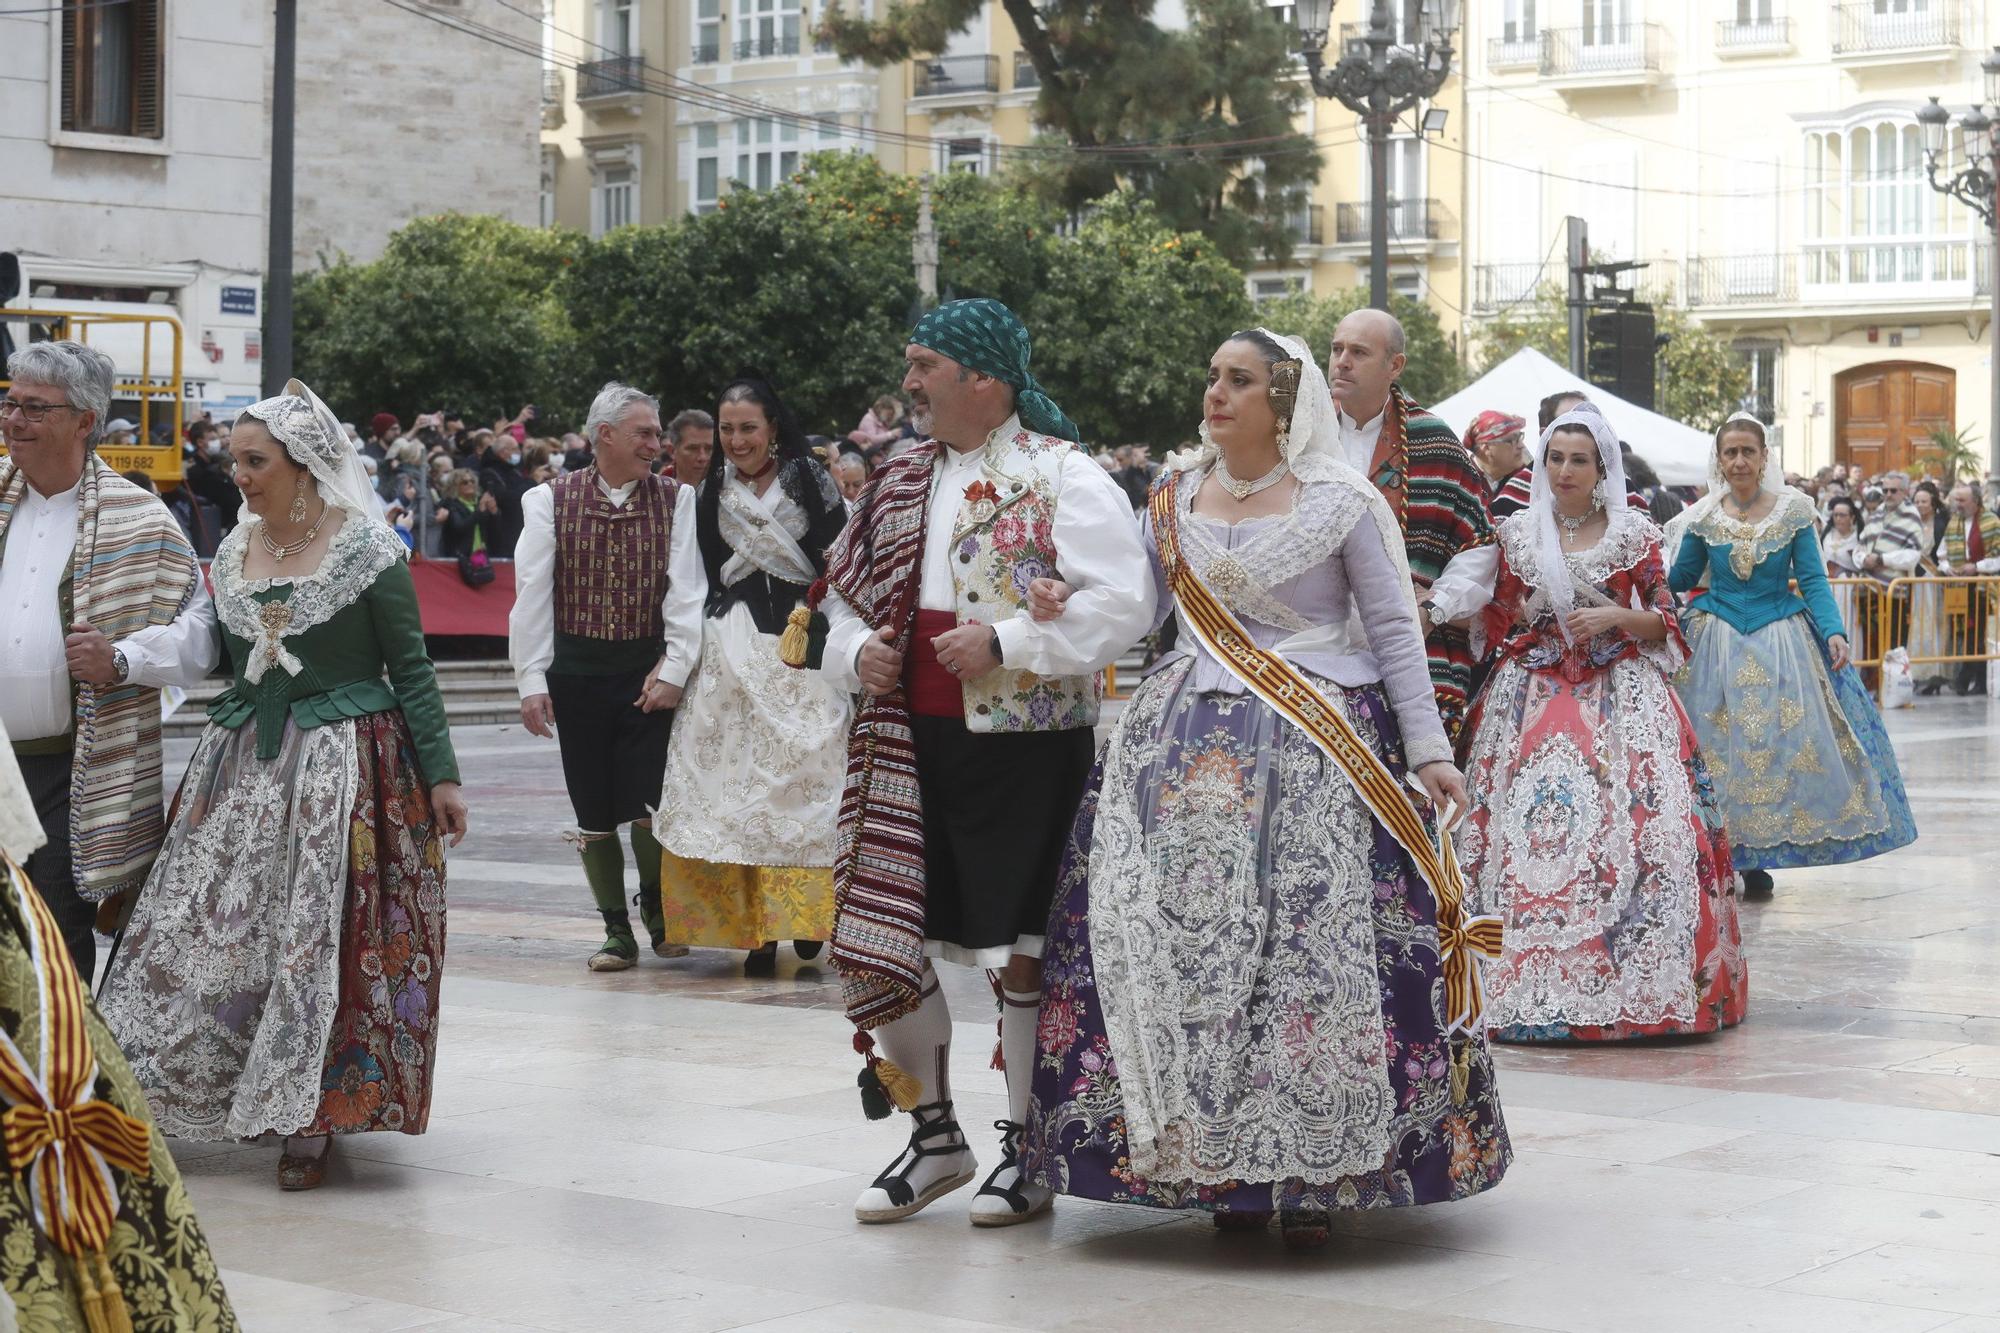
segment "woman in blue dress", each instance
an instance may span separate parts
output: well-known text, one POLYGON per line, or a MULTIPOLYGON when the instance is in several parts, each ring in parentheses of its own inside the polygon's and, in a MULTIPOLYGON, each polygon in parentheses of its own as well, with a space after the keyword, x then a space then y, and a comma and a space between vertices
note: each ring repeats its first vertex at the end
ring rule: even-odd
POLYGON ((1811 499, 1781 482, 1758 419, 1738 413, 1718 431, 1708 495, 1669 525, 1669 547, 1677 546, 1668 583, 1676 593, 1704 588, 1682 620, 1691 654, 1675 680, 1715 779, 1734 858, 1749 897, 1770 894, 1772 869, 1853 862, 1906 846, 1917 837, 1899 770, 1872 697, 1849 662, 1849 640, 1828 584, 1811 499))

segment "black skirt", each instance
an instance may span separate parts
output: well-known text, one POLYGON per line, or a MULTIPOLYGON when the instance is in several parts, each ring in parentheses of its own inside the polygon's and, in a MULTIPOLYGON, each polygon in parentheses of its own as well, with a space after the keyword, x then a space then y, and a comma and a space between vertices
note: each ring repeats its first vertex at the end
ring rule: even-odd
POLYGON ((1091 727, 1049 732, 972 734, 958 718, 915 716, 912 725, 925 837, 925 937, 971 950, 1010 946, 1023 937, 1044 935, 1063 852, 1094 761, 1096 735, 1091 727))
POLYGON ((642 712, 636 705, 650 667, 606 675, 549 672, 546 680, 555 715, 565 781, 579 829, 589 832, 614 832, 620 825, 647 818, 661 797, 672 718, 672 711, 642 712))

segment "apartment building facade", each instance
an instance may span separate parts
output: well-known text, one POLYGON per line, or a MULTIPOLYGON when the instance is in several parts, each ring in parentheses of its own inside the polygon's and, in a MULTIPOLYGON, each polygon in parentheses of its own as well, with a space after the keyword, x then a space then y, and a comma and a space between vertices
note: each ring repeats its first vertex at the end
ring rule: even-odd
POLYGON ((1835 461, 1875 468, 1910 466, 1932 428, 1973 426, 1985 435, 1994 338, 1986 317, 1993 276, 1993 236, 1971 210, 1929 188, 1916 112, 1933 94, 1955 112, 1983 98, 1980 57, 2000 36, 2000 9, 1962 0, 1496 0, 1467 8, 1469 189, 1476 216, 1466 235, 1471 330, 1564 274, 1560 236, 1565 215, 1587 219, 1594 259, 1644 261, 1636 286, 1657 301, 1678 303, 1733 344, 1753 375, 1748 407, 1777 428, 1787 466, 1798 471, 1835 461))
MULTIPOLYGON (((713 209, 732 188, 762 188, 789 175, 803 155, 831 147, 867 152, 898 172, 998 171, 1010 150, 1032 142, 1039 80, 1002 5, 988 4, 978 20, 935 55, 875 70, 842 61, 813 43, 816 8, 807 0, 549 0, 544 42, 549 55, 542 171, 542 220, 593 231, 713 209)), ((1390 157, 1391 282, 1395 291, 1432 301, 1449 331, 1456 332, 1464 285, 1460 262, 1464 186, 1462 88, 1454 77, 1433 104, 1447 112, 1443 134, 1420 135, 1414 116, 1392 139, 1390 157)), ((1293 215, 1291 254, 1284 260, 1255 263, 1246 278, 1251 294, 1264 299, 1299 290, 1326 292, 1365 285, 1370 222, 1368 153, 1356 117, 1334 103, 1314 101, 1306 108, 1299 128, 1316 138, 1325 157, 1321 181, 1293 215)), ((1179 0, 1163 0, 1154 20, 1170 29, 1187 21, 1179 0)), ((1358 40, 1360 24, 1349 19, 1336 45, 1358 40)))

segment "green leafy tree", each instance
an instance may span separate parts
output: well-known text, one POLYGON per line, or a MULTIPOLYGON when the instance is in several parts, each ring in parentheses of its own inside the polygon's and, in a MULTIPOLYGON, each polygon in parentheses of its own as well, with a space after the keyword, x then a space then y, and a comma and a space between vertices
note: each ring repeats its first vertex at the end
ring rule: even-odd
MULTIPOLYGON (((1729 415, 1741 408, 1751 387, 1749 371, 1730 345, 1671 302, 1655 304, 1656 331, 1670 338, 1655 360, 1656 412, 1705 432, 1716 430, 1729 415)), ((1481 375, 1523 347, 1534 347, 1560 364, 1568 364, 1569 340, 1566 296, 1559 287, 1545 285, 1533 298, 1493 318, 1477 335, 1481 375)))
MULTIPOLYGON (((1419 403, 1427 406, 1449 396, 1464 384, 1463 372, 1454 347, 1442 328, 1433 306, 1406 296, 1391 295, 1390 310, 1404 328, 1407 363, 1399 384, 1419 403)), ((1323 368, 1336 327, 1346 315, 1369 304, 1366 288, 1355 288, 1322 296, 1303 292, 1263 304, 1256 313, 1257 324, 1305 339, 1323 368)))
POLYGON ((743 371, 769 375, 810 430, 848 429, 875 397, 901 380, 902 335, 916 291, 909 250, 917 203, 914 182, 887 175, 873 160, 831 155, 816 158, 792 181, 771 190, 732 192, 715 212, 658 226, 622 228, 603 237, 569 272, 562 293, 579 334, 580 356, 601 378, 624 378, 661 396, 666 408, 712 404, 722 385, 743 371))
MULTIPOLYGON (((1305 200, 1321 168, 1316 144, 1293 128, 1307 100, 1304 85, 1295 75, 1289 29, 1262 0, 1190 0, 1186 29, 1166 32, 1152 20, 1153 0, 1074 0, 1041 6, 1028 0, 1001 0, 1040 82, 1034 120, 1048 132, 1042 150, 1017 168, 1021 179, 1041 197, 1065 210, 1079 212, 1123 186, 1151 199, 1168 227, 1207 234, 1235 263, 1246 263, 1255 253, 1284 258, 1293 240, 1285 219, 1305 200), (1126 143, 1149 147, 1125 152, 1126 143)), ((829 7, 822 30, 842 55, 878 66, 942 52, 952 36, 983 20, 984 0, 909 0, 870 20, 829 7)))
POLYGON ((493 217, 447 214, 413 220, 393 236, 380 260, 360 265, 343 256, 300 278, 295 295, 296 372, 347 420, 364 420, 376 411, 391 410, 407 421, 417 413, 442 407, 478 416, 510 416, 526 400, 538 403, 544 428, 579 422, 587 405, 586 378, 575 356, 575 338, 558 293, 562 277, 591 244, 579 232, 524 227, 493 217))

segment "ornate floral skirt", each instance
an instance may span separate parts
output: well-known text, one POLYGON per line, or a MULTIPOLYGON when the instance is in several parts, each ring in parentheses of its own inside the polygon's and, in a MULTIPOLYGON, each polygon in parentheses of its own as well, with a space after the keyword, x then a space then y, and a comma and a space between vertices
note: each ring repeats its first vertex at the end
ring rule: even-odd
POLYGON ((254 720, 235 732, 212 725, 203 734, 176 801, 163 851, 145 886, 104 989, 103 1009, 166 1135, 212 1140, 282 1133, 423 1132, 431 1097, 445 928, 445 864, 412 741, 401 712, 387 711, 304 730, 287 720, 279 755, 268 763, 257 758, 254 720))
POLYGON ((705 620, 701 661, 676 717, 654 829, 666 850, 660 891, 670 939, 695 946, 749 948, 771 939, 827 939, 831 931, 833 863, 839 800, 845 777, 851 702, 817 673, 788 668, 778 656, 778 637, 757 632, 748 606, 738 603, 721 617, 705 620))
POLYGON ((1851 665, 1835 673, 1809 616, 1802 612, 1747 634, 1697 606, 1685 618, 1690 657, 1675 680, 1711 770, 1737 868, 1766 870, 1853 862, 1882 854, 1915 841, 1916 830, 1896 760, 1874 700, 1851 665))
POLYGON ((1457 845, 1468 884, 1468 911, 1499 915, 1505 923, 1506 956, 1485 971, 1488 1022, 1501 1041, 1604 1041, 1718 1030, 1743 1019, 1748 995, 1727 839, 1693 729, 1657 665, 1642 658, 1623 658, 1572 682, 1555 669, 1532 669, 1515 656, 1496 669, 1470 720, 1472 736, 1466 775, 1473 806, 1457 845))
MULTIPOLYGON (((1452 1045, 1444 1030, 1434 899, 1404 852, 1368 813, 1341 772, 1306 737, 1253 696, 1188 691, 1189 661, 1148 679, 1116 724, 1075 822, 1049 927, 1027 1149, 1033 1176, 1063 1194, 1159 1207, 1262 1214, 1284 1208, 1355 1209, 1429 1203, 1469 1196, 1498 1183, 1512 1158, 1483 1036, 1457 1039, 1469 1076, 1463 1098, 1452 1098, 1452 1045)), ((1400 776, 1401 740, 1380 687, 1347 689, 1316 682, 1400 776)))
MULTIPOLYGON (((155 1133, 146 1177, 110 1166, 118 1197, 118 1211, 107 1254, 135 1333, 231 1333, 239 1326, 166 1141, 155 1133)), ((38 1222, 29 1179, 0 1165, 0 1329, 81 1330, 87 1329, 74 1262, 53 1243, 38 1222)), ((0 903, 0 1028, 23 1052, 32 1051, 44 1028, 30 928, 8 903, 0 903)), ((91 1094, 142 1121, 151 1119, 145 1098, 107 1028, 86 994, 81 997, 97 1077, 91 1094)))

